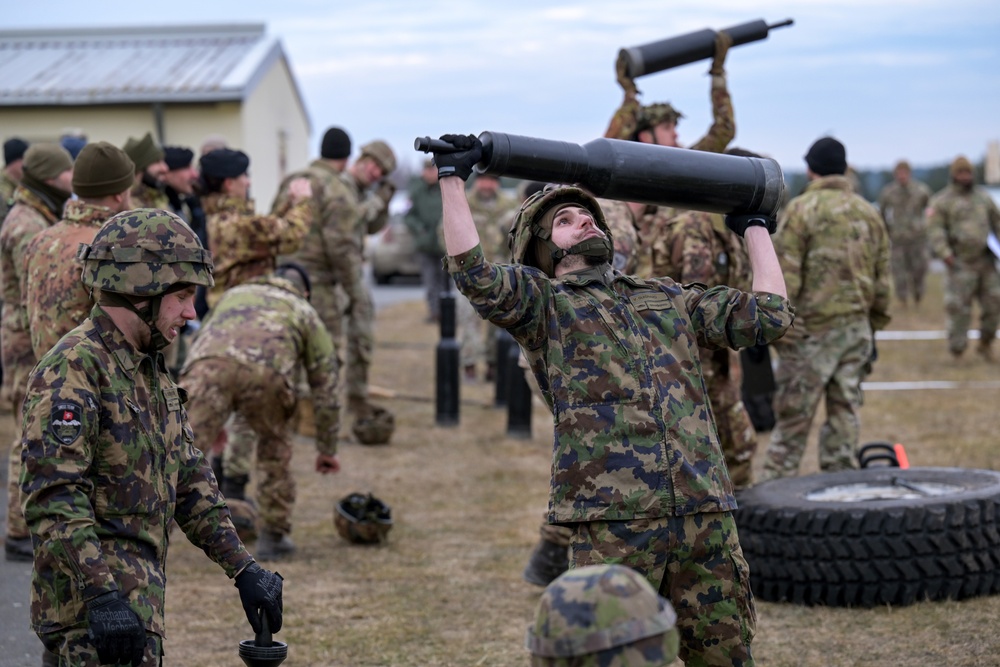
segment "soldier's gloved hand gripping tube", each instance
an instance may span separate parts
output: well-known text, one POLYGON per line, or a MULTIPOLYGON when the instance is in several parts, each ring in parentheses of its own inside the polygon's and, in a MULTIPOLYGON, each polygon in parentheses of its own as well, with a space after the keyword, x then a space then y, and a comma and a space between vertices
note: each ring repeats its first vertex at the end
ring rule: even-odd
POLYGON ((255 633, 260 633, 262 628, 260 617, 261 612, 267 616, 268 626, 271 632, 276 633, 281 629, 283 608, 282 597, 283 578, 280 574, 271 572, 262 568, 254 561, 237 576, 234 584, 239 590, 241 601, 248 620, 255 633))

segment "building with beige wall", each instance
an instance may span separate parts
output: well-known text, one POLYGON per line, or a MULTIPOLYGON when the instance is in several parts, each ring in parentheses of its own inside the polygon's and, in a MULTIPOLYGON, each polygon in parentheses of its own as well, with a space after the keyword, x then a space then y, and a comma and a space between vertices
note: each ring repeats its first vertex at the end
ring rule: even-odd
POLYGON ((29 142, 56 141, 69 130, 80 130, 90 141, 105 140, 122 147, 127 139, 151 131, 161 144, 188 146, 196 153, 207 135, 221 135, 231 147, 245 151, 251 158, 252 194, 260 211, 268 210, 283 175, 309 162, 310 124, 305 105, 279 40, 266 36, 264 24, 215 25, 0 31, 0 142, 17 135, 29 142))

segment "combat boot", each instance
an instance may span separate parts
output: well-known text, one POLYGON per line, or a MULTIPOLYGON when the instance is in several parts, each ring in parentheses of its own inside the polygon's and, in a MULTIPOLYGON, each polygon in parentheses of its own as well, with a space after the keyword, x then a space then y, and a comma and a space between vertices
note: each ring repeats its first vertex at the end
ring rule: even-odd
POLYGON ((5 556, 7 561, 18 562, 33 562, 33 551, 31 537, 13 538, 8 536, 5 540, 5 556))
POLYGON ((42 653, 42 667, 59 667, 59 655, 48 650, 43 648, 42 653))
POLYGON ((535 548, 523 573, 523 578, 530 583, 542 587, 546 586, 569 568, 568 547, 547 540, 541 539, 535 548))
POLYGON ((262 530, 257 538, 257 546, 254 555, 257 560, 262 561, 280 560, 291 556, 296 552, 296 547, 288 535, 268 530, 262 530))
POLYGON ((221 493, 228 499, 246 500, 245 488, 249 481, 249 476, 245 474, 234 476, 223 476, 220 486, 221 493))
POLYGON ((995 360, 992 350, 992 340, 980 340, 977 350, 978 354, 983 357, 984 360, 991 363, 995 360))

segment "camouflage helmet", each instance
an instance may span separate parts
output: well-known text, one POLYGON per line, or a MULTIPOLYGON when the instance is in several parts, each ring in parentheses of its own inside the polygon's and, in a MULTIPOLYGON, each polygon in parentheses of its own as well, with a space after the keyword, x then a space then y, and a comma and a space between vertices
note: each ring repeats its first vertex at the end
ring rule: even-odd
POLYGON ((258 511, 253 501, 242 499, 227 498, 226 502, 231 514, 231 519, 241 540, 246 543, 256 540, 258 535, 257 527, 258 515, 258 511))
POLYGON ((372 445, 388 444, 395 429, 394 414, 387 409, 377 406, 373 406, 370 410, 356 418, 352 426, 352 432, 361 444, 372 445))
POLYGON ((182 219, 173 213, 157 209, 137 209, 118 213, 106 221, 89 245, 81 244, 77 257, 83 262, 82 279, 85 286, 108 292, 143 297, 162 295, 178 284, 185 283, 209 287, 214 285, 212 256, 210 252, 203 247, 198 237, 182 219))
POLYGON ((657 103, 640 107, 636 119, 636 127, 632 136, 637 136, 639 132, 651 129, 662 123, 675 123, 684 116, 669 103, 657 103))
POLYGON ((659 595, 642 575, 627 567, 619 565, 596 565, 567 570, 547 587, 539 601, 534 624, 527 627, 526 642, 533 667, 597 667, 645 665, 651 666, 666 665, 677 657, 679 644, 679 633, 675 626, 677 617, 670 603, 659 595))
POLYGON ((378 544, 384 542, 393 524, 390 507, 371 494, 352 493, 335 503, 334 522, 337 532, 344 540, 356 544, 378 544))
POLYGON ((560 185, 550 184, 527 198, 521 205, 508 234, 508 246, 513 262, 531 266, 542 270, 553 278, 554 263, 577 248, 576 247, 566 250, 560 249, 551 242, 551 228, 547 229, 540 224, 545 213, 555 207, 566 204, 580 205, 593 215, 595 223, 606 235, 605 258, 610 261, 613 251, 613 243, 612 234, 599 203, 593 195, 578 186, 560 185), (543 243, 550 252, 538 252, 535 248, 536 243, 543 243))
POLYGON ((375 161, 386 175, 392 173, 396 168, 396 158, 392 150, 386 142, 379 140, 375 140, 362 146, 360 150, 360 157, 368 156, 375 161))

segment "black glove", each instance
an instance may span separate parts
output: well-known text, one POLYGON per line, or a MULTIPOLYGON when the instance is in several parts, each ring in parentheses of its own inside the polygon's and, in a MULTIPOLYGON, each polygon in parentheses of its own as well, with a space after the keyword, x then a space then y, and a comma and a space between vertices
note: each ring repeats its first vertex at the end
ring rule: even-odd
POLYGON ((260 617, 261 613, 266 613, 269 629, 273 633, 277 633, 281 629, 283 608, 282 601, 282 586, 283 579, 280 574, 271 572, 262 568, 255 562, 241 572, 235 579, 235 585, 239 591, 242 604, 248 620, 255 633, 259 633, 262 628, 260 617))
POLYGON ((754 226, 760 226, 766 228, 769 234, 773 234, 776 228, 776 219, 759 213, 749 214, 727 215, 725 219, 726 226, 742 238, 747 228, 754 226))
POLYGON ((434 161, 438 168, 438 177, 457 176, 466 181, 471 174, 474 166, 482 157, 482 142, 474 135, 461 135, 448 134, 440 136, 440 140, 452 144, 458 152, 440 153, 435 153, 434 161))
POLYGON ((130 665, 134 667, 141 665, 145 651, 146 633, 143 623, 117 591, 113 591, 86 601, 89 638, 97 650, 101 664, 114 665, 130 665))

